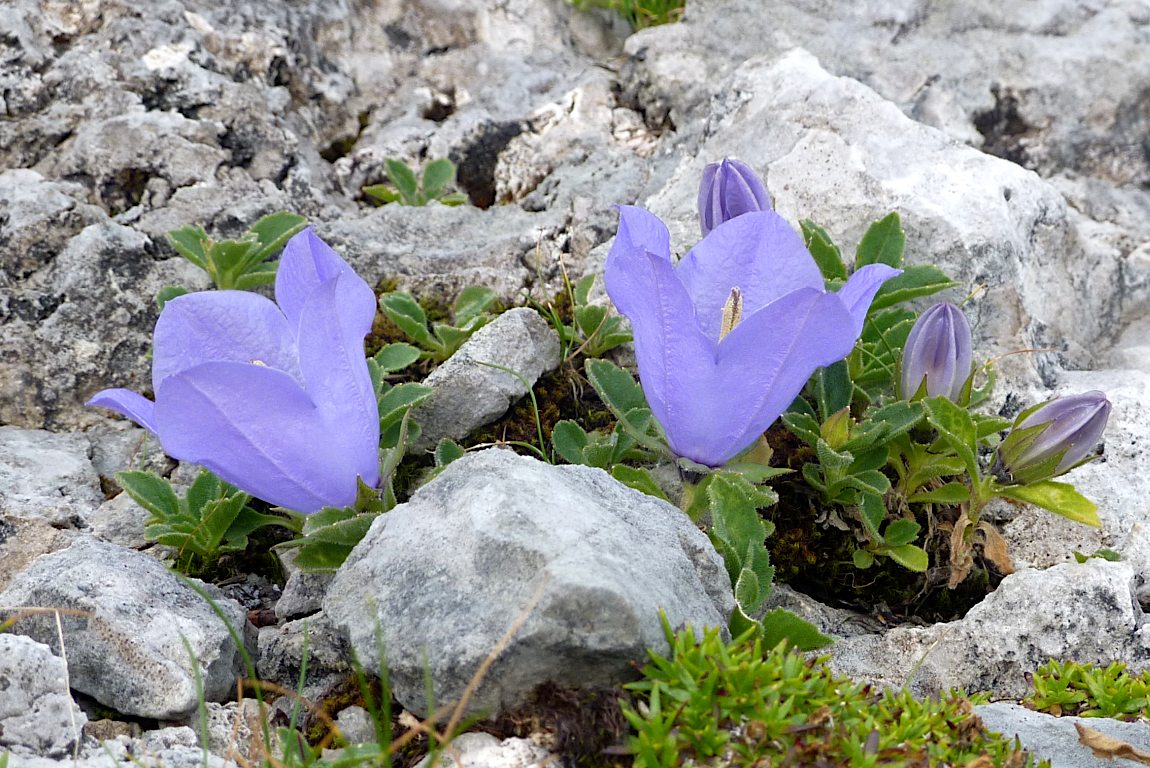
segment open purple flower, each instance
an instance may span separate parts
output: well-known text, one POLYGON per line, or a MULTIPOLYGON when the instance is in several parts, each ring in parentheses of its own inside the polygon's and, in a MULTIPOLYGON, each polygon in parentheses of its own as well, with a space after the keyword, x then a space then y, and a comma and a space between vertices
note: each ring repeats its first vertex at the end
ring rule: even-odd
POLYGON ((703 172, 698 197, 698 203, 701 231, 704 236, 720 224, 745 213, 771 209, 769 197, 761 180, 749 166, 737 160, 726 158, 720 162, 707 165, 703 172))
POLYGON ((152 374, 155 403, 125 388, 100 391, 87 405, 111 408, 157 435, 166 453, 179 460, 201 464, 233 485, 265 501, 304 513, 313 513, 326 506, 350 506, 356 501, 358 477, 370 486, 378 483, 379 424, 377 407, 362 344, 376 313, 373 290, 309 228, 292 238, 284 249, 275 283, 276 303, 250 292, 225 290, 189 294, 172 299, 165 306, 155 329, 152 374))
POLYGON ((901 271, 877 263, 859 269, 837 293, 826 292, 820 270, 794 230, 774 211, 750 212, 718 225, 675 266, 671 262, 669 232, 659 219, 641 208, 621 206, 621 224, 605 265, 606 289, 619 310, 631 320, 641 382, 652 412, 664 428, 672 449, 679 455, 708 466, 720 466, 746 448, 773 423, 790 404, 816 369, 848 356, 860 334, 870 302, 883 283, 901 271))

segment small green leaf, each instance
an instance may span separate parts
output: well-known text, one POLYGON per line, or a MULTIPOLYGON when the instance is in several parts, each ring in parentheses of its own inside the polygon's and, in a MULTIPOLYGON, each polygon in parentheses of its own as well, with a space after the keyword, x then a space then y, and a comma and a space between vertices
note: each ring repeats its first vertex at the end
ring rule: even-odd
POLYGON ((437 347, 436 343, 432 338, 427 326, 427 318, 425 313, 413 296, 405 292, 396 291, 382 294, 379 300, 379 306, 389 319, 422 348, 429 351, 437 347))
POLYGON ((821 421, 826 422, 836 413, 849 406, 853 393, 853 385, 851 381, 846 360, 841 360, 830 365, 819 369, 815 374, 815 388, 821 421))
POLYGON ((181 511, 180 502, 169 481, 151 472, 134 470, 116 473, 117 482, 134 501, 157 518, 162 519, 179 515, 181 511))
POLYGON ((589 338, 597 332, 605 320, 609 310, 606 307, 597 305, 585 305, 576 307, 574 311, 574 317, 575 321, 585 338, 589 338))
POLYGON ((561 420, 555 424, 551 434, 552 443, 556 453, 570 464, 584 464, 583 452, 589 442, 587 433, 579 424, 571 420, 561 420))
POLYGON ((847 279, 847 270, 840 251, 823 228, 810 220, 801 220, 800 224, 805 244, 813 257, 825 280, 847 279))
POLYGON ((918 298, 931 295, 958 284, 934 265, 911 265, 903 268, 903 273, 885 282, 871 302, 869 312, 873 313, 878 310, 918 298))
POLYGON ((909 570, 919 573, 923 573, 927 571, 929 564, 928 555, 921 547, 908 544, 903 546, 893 547, 885 552, 893 560, 909 570))
POLYGON ((301 570, 312 572, 333 572, 340 567, 354 548, 365 535, 377 516, 373 514, 360 514, 316 530, 300 541, 297 557, 295 563, 301 570))
POLYGON ((761 622, 763 629, 763 648, 773 648, 784 641, 801 651, 810 651, 825 647, 832 642, 832 638, 821 633, 815 626, 783 608, 776 608, 765 615, 761 622))
POLYGON ((226 289, 234 288, 236 279, 245 272, 249 262, 250 255, 259 250, 259 245, 253 236, 247 236, 240 240, 230 240, 214 243, 210 249, 208 255, 210 265, 214 266, 214 276, 219 287, 226 289))
POLYGON ((578 307, 587 305, 589 298, 590 292, 594 284, 596 277, 594 273, 586 275, 575 284, 572 290, 574 307, 578 307))
POLYGON ((182 286, 166 286, 157 293, 156 300, 158 309, 162 311, 167 302, 176 297, 188 294, 190 292, 182 286))
POLYGON ((811 447, 815 447, 820 439, 820 424, 813 416, 803 413, 788 411, 782 415, 782 420, 787 429, 806 443, 811 447))
POLYGON ((422 176, 422 188, 425 195, 430 199, 436 199, 440 197, 446 187, 454 181, 456 173, 456 169, 453 163, 444 157, 430 162, 424 168, 422 176))
POLYGON ((390 373, 404 369, 418 360, 421 354, 420 350, 415 346, 400 342, 385 345, 372 357, 383 372, 390 373))
POLYGON ((757 606, 760 602, 760 585, 754 572, 748 568, 743 568, 734 586, 734 592, 737 603, 742 607, 757 606))
POLYGON ((185 508, 188 513, 194 515, 200 515, 206 504, 220 497, 222 491, 220 478, 213 473, 205 469, 201 470, 185 494, 185 508))
POLYGON ((465 449, 457 442, 449 438, 442 438, 438 443, 434 451, 434 458, 436 467, 444 467, 452 462, 461 458, 466 454, 465 449))
POLYGON ((621 464, 617 464, 611 468, 610 474, 617 480, 627 486, 651 496, 667 501, 667 496, 654 480, 646 469, 633 467, 621 464))
POLYGON ((214 500, 205 504, 200 514, 200 520, 189 541, 197 554, 206 557, 214 556, 218 552, 222 541, 248 499, 245 494, 214 500))
POLYGON ((234 288, 241 290, 250 290, 260 286, 274 284, 278 268, 278 261, 259 263, 238 276, 234 282, 234 288))
POLYGON ((453 192, 439 197, 438 201, 445 206, 452 207, 463 205, 469 203, 470 199, 466 193, 462 192, 453 192))
POLYGON ((418 181, 413 170, 405 163, 397 159, 389 158, 385 160, 386 173, 390 181, 394 184, 400 195, 400 203, 404 205, 418 205, 418 181))
POLYGON ((590 382, 603 401, 618 419, 622 419, 626 413, 637 408, 645 408, 647 404, 640 384, 625 370, 606 360, 596 358, 585 360, 585 368, 590 382))
POLYGON ((873 554, 867 550, 857 549, 852 553, 852 560, 855 567, 861 570, 865 570, 871 567, 874 563, 875 559, 873 554))
POLYGON ((285 211, 280 211, 263 217, 250 227, 248 231, 255 236, 260 246, 256 252, 257 262, 277 254, 283 249, 289 239, 300 232, 306 227, 307 221, 305 217, 285 211))
POLYGON ((901 267, 906 238, 897 212, 893 212, 875 222, 870 226, 857 247, 855 263, 856 269, 869 264, 883 264, 896 268, 901 267))
POLYGON ((944 397, 933 397, 922 400, 927 410, 927 416, 932 426, 938 431, 941 438, 963 462, 972 480, 976 481, 980 477, 976 454, 977 434, 969 412, 944 397))
POLYGON ((396 385, 382 395, 379 401, 380 425, 381 432, 400 420, 407 411, 424 400, 432 394, 433 388, 419 383, 411 382, 405 382, 396 385))
POLYGON ((926 503, 959 504, 968 502, 970 498, 970 490, 965 484, 958 482, 951 482, 934 489, 913 493, 908 496, 907 501, 911 503, 926 503))
POLYGON ((198 226, 188 226, 169 231, 166 235, 167 241, 177 252, 191 263, 205 271, 209 270, 206 249, 211 242, 205 230, 198 226))
POLYGON ((900 518, 889 523, 883 531, 883 538, 887 547, 895 548, 908 544, 914 541, 921 529, 920 524, 912 520, 900 518))
POLYGON ((862 496, 858 508, 860 515, 860 519, 868 536, 876 542, 882 542, 883 538, 880 532, 880 527, 887 514, 887 510, 881 496, 868 493, 862 496))
POLYGON ((1075 489, 1072 485, 1051 480, 1046 480, 1027 485, 1003 486, 996 485, 993 489, 995 495, 1030 503, 1074 521, 1093 527, 1100 527, 1100 521, 1097 514, 1097 506, 1075 489))
POLYGON ((462 290, 454 303, 453 310, 454 323, 461 328, 488 311, 497 300, 498 294, 493 290, 480 286, 468 286, 462 290))
POLYGON ((364 187, 362 191, 365 194, 384 204, 394 203, 400 201, 400 196, 398 192, 389 186, 384 184, 378 184, 364 187))

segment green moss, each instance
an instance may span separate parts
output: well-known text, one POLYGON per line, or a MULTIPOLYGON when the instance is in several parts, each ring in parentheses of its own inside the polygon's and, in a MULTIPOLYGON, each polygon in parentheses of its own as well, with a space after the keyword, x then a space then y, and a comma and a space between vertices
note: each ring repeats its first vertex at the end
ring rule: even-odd
MULTIPOLYGON (((803 463, 814 460, 813 450, 778 423, 766 433, 773 452, 772 464, 795 469, 795 473, 778 478, 770 484, 779 496, 778 504, 764 511, 764 516, 775 524, 775 532, 766 540, 777 579, 825 603, 868 611, 880 607, 894 618, 911 616, 929 621, 950 621, 962 616, 1001 583, 1002 575, 978 557, 970 577, 954 589, 947 588, 945 571, 915 573, 887 558, 879 558, 869 569, 857 569, 851 556, 859 545, 853 520, 838 521, 828 516, 815 491, 803 481, 800 471, 803 463)), ((932 535, 922 542, 933 564, 949 562, 949 532, 936 527, 957 510, 940 505, 932 535)), ((924 530, 932 530, 925 520, 921 522, 924 530)))
POLYGON ((623 709, 635 732, 628 745, 636 768, 689 765, 744 766, 911 766, 972 764, 1021 768, 1035 763, 1018 745, 984 729, 969 700, 959 694, 919 701, 905 691, 879 691, 832 674, 822 660, 808 660, 796 651, 777 648, 767 651, 746 636, 727 644, 713 628, 699 642, 689 628, 674 634, 667 628, 672 653, 665 657, 652 653, 642 681, 626 686, 642 696, 638 704, 623 709))

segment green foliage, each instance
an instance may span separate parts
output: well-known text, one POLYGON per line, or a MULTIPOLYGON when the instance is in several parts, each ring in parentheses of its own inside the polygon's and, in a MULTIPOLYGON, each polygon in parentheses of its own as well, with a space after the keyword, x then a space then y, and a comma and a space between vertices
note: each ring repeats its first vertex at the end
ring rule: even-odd
POLYGON ((498 298, 493 290, 477 286, 470 286, 460 293, 452 307, 452 323, 429 322, 426 312, 411 294, 399 291, 386 292, 380 296, 379 306, 389 320, 420 348, 419 357, 438 362, 448 359, 476 331, 492 319, 490 310, 498 298))
POLYGON ((210 569, 222 554, 245 551, 250 534, 263 527, 273 525, 297 530, 298 526, 291 518, 259 513, 249 505, 250 496, 238 490, 207 470, 202 470, 182 498, 178 496, 167 479, 153 473, 133 470, 117 473, 116 480, 128 495, 150 514, 145 526, 145 536, 150 540, 176 549, 176 570, 189 575, 199 575, 210 569))
MULTIPOLYGON (((218 289, 250 289, 274 282, 278 262, 267 260, 281 251, 290 238, 304 229, 307 221, 301 216, 287 212, 279 212, 262 217, 238 240, 213 241, 201 226, 188 226, 170 231, 166 236, 169 243, 180 255, 207 273, 218 289)), ((165 302, 188 291, 180 287, 166 287, 158 294, 157 302, 162 310, 165 302)))
POLYGON ((878 692, 830 673, 823 660, 808 660, 795 650, 769 646, 750 632, 725 643, 716 629, 708 630, 700 641, 690 627, 674 634, 664 618, 670 652, 665 656, 650 650, 650 662, 643 670, 643 679, 627 686, 641 698, 636 705, 624 705, 623 713, 634 730, 629 746, 636 768, 656 768, 695 765, 754 766, 811 766, 939 765, 1034 766, 1033 760, 1014 743, 977 725, 970 701, 956 694, 919 701, 905 691, 878 692))
POLYGON ((676 22, 682 18, 685 0, 570 0, 575 7, 584 10, 592 8, 603 8, 616 12, 626 20, 634 30, 676 22))
POLYGON ((449 191, 455 180, 456 168, 450 160, 443 158, 431 161, 424 167, 422 176, 418 177, 413 169, 401 160, 388 158, 385 162, 386 172, 391 185, 381 184, 364 187, 363 192, 382 204, 395 203, 407 206, 423 206, 433 201, 449 206, 459 206, 469 201, 465 193, 449 191))
POLYGON ((1086 663, 1050 661, 1035 670, 1032 676, 1033 693, 1022 701, 1024 705, 1035 710, 1058 716, 1100 717, 1130 720, 1150 717, 1150 671, 1135 675, 1128 672, 1124 663, 1114 662, 1103 668, 1086 663))

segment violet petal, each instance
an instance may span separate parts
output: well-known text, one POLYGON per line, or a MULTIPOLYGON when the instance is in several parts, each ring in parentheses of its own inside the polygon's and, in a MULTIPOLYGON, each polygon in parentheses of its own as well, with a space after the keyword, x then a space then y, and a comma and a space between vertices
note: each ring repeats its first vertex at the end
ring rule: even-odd
POLYGON ((276 302, 281 309, 294 333, 299 326, 299 317, 310 293, 320 285, 344 272, 352 272, 351 267, 308 227, 290 239, 284 249, 277 271, 275 285, 276 302))
POLYGON ((154 434, 158 435, 155 417, 155 404, 136 392, 122 388, 114 388, 100 391, 85 403, 85 406, 96 406, 110 409, 128 418, 154 434))
POLYGON ((336 436, 336 425, 329 425, 295 379, 275 369, 233 362, 209 362, 166 378, 157 392, 156 421, 165 451, 178 460, 201 464, 224 479, 263 500, 304 513, 313 513, 325 506, 349 506, 355 502, 357 491, 355 458, 336 436))
POLYGON ((186 294, 168 301, 156 325, 153 346, 152 383, 157 392, 166 378, 206 362, 225 361, 260 364, 283 371, 302 383, 295 345, 295 331, 288 324, 279 308, 266 298, 250 292, 225 290, 186 294))
POLYGON ((798 235, 782 217, 771 210, 744 214, 719 225, 692 249, 677 267, 680 279, 689 292, 704 331, 712 338, 718 339, 721 324, 722 308, 734 286, 742 292, 744 316, 754 313, 767 304, 793 291, 808 287, 822 290, 824 283, 821 273, 798 235))

